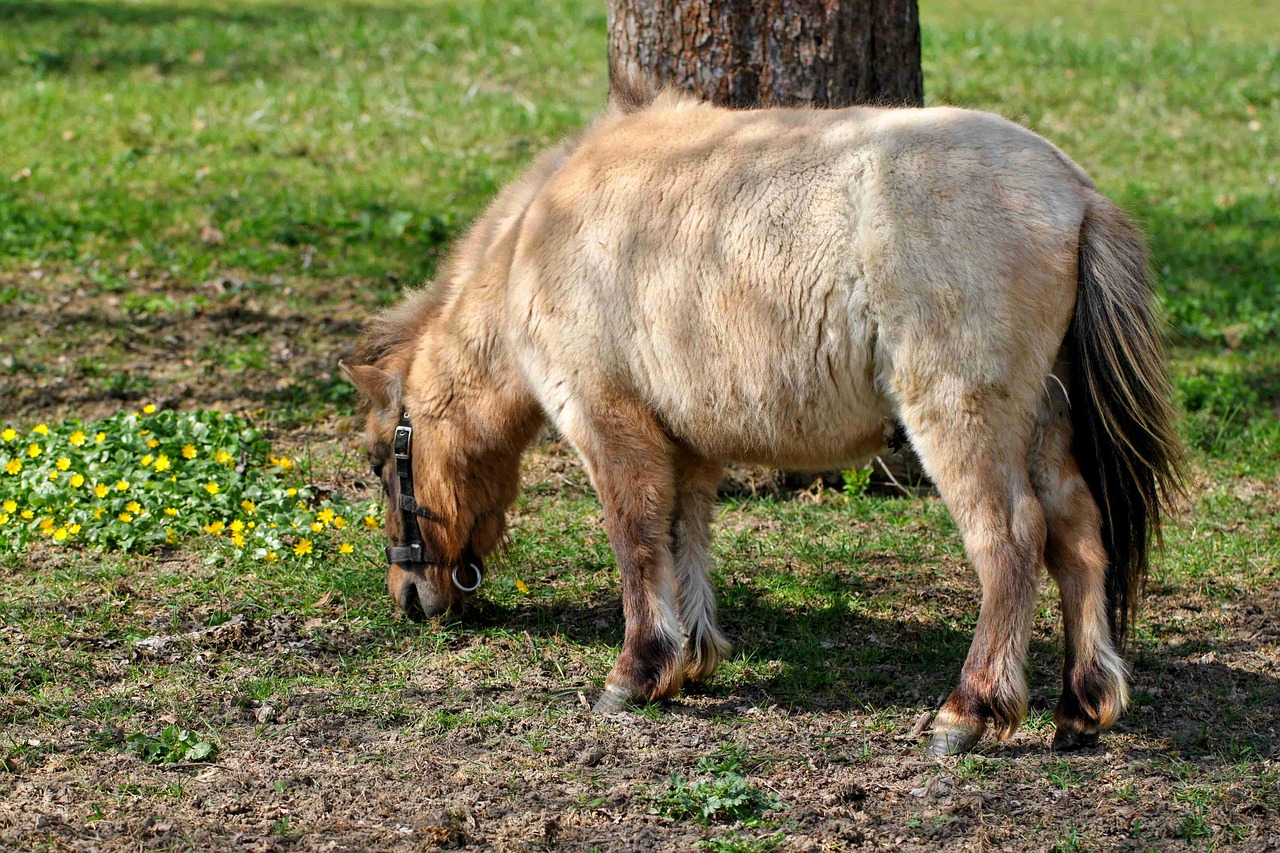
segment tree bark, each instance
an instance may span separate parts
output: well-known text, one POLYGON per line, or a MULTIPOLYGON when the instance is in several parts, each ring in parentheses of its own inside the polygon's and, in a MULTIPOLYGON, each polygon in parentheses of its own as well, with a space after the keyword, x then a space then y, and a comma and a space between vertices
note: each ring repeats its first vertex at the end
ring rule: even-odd
POLYGON ((837 107, 854 104, 923 105, 919 18, 916 0, 608 0, 610 77, 623 73, 688 90, 709 101, 731 107, 810 105, 837 107))

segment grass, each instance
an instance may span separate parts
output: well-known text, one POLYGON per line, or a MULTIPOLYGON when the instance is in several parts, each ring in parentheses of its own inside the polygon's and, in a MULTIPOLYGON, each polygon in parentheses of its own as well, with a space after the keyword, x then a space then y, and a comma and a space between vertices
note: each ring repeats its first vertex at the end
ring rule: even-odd
MULTIPOLYGON (((174 548, 93 551, 37 533, 17 552, 0 547, 0 721, 0 840, 17 847, 54 843, 64 832, 111 839, 147 830, 168 847, 223 847, 230 833, 376 847, 502 842, 608 848, 619 826, 656 846, 770 850, 787 837, 944 847, 976 838, 1012 847, 1035 825, 1044 844, 1070 850, 1165 842, 1216 848, 1265 840, 1277 815, 1274 731, 1280 682, 1271 617, 1280 585, 1280 204, 1280 58, 1265 5, 1251 0, 1021 4, 943 0, 923 7, 927 99, 999 111, 1055 140, 1146 227, 1168 317, 1175 385, 1198 470, 1194 507, 1169 530, 1136 640, 1134 706, 1099 754, 1048 754, 1060 661, 1058 619, 1051 589, 1042 594, 1031 652, 1032 714, 1015 740, 942 765, 924 760, 904 733, 948 692, 966 652, 979 599, 953 525, 938 501, 870 496, 854 471, 848 489, 810 499, 730 499, 721 507, 715 551, 723 621, 738 650, 709 685, 623 720, 588 721, 581 713, 621 646, 616 570, 582 471, 554 444, 532 453, 507 550, 469 621, 411 625, 396 616, 382 586, 378 533, 354 524, 351 554, 264 564, 193 521, 174 548), (216 771, 172 770, 122 750, 131 735, 176 756, 185 731, 219 750, 216 771), (942 801, 909 795, 939 773, 955 778, 955 793, 942 801), (71 798, 49 804, 42 792, 66 788, 71 798)), ((0 2, 0 115, 12 117, 0 138, 0 390, 17 441, 45 422, 55 441, 21 476, 79 473, 74 419, 112 418, 113 431, 149 401, 170 414, 217 408, 253 423, 244 478, 285 456, 303 481, 354 503, 371 500, 347 419, 355 400, 333 369, 366 313, 432 272, 442 250, 538 149, 589 120, 605 96, 604 8, 594 3, 223 0, 0 2)), ((199 479, 183 484, 182 499, 212 499, 199 479)), ((146 451, 130 446, 126 464, 134 477, 146 451)))

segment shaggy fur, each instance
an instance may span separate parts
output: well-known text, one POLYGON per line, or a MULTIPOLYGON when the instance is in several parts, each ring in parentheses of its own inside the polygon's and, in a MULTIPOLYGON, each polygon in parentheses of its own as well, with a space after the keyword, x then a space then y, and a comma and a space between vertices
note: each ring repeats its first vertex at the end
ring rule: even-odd
POLYGON ((707 571, 712 494, 725 459, 801 468, 851 463, 880 450, 891 426, 899 421, 955 518, 983 589, 982 609, 959 684, 939 714, 932 749, 948 753, 970 748, 992 719, 1002 737, 1015 730, 1026 710, 1025 660, 1037 586, 1046 566, 1061 586, 1068 650, 1058 728, 1067 746, 1115 721, 1127 698, 1124 665, 1116 650, 1164 497, 1179 486, 1181 462, 1140 239, 1080 168, 1049 142, 996 116, 954 109, 721 110, 683 96, 615 82, 610 109, 578 138, 544 155, 496 200, 465 238, 433 289, 372 320, 348 372, 369 402, 367 437, 374 458, 384 451, 402 408, 413 418, 417 500, 444 521, 423 523, 423 536, 444 559, 440 567, 391 567, 391 592, 429 615, 462 602, 447 580, 449 559, 494 548, 517 480, 519 454, 547 417, 581 454, 601 498, 621 573, 626 633, 599 708, 672 695, 687 677, 707 678, 729 649, 717 626, 707 571))

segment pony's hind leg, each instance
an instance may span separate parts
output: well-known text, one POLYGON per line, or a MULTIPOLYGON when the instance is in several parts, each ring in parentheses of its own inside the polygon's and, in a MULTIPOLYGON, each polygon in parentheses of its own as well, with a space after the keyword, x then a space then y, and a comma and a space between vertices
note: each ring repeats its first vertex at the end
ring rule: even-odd
POLYGON ((1026 458, 1033 419, 1029 411, 1024 419, 1000 389, 978 389, 904 406, 901 413, 912 443, 953 516, 982 586, 982 602, 974 637, 958 683, 935 720, 929 751, 936 755, 961 753, 973 747, 984 733, 988 718, 994 719, 998 735, 1005 738, 1014 732, 1026 714, 1027 692, 1024 672, 1030 629, 1042 566, 1045 535, 1044 513, 1029 480, 1026 458))
POLYGON ((732 648, 717 626, 715 595, 709 576, 711 537, 711 522, 714 510, 716 490, 722 478, 723 468, 719 462, 689 456, 680 461, 676 478, 675 510, 672 521, 672 547, 678 591, 680 619, 685 631, 685 675, 692 680, 705 680, 712 675, 720 662, 729 656, 732 648))
POLYGON ((604 693, 594 708, 598 712, 616 711, 631 703, 671 697, 679 691, 684 677, 683 634, 677 614, 675 571, 670 547, 671 521, 675 506, 675 450, 651 414, 636 401, 614 398, 581 407, 566 407, 557 425, 582 456, 602 504, 605 526, 617 560, 621 581, 625 630, 622 651, 606 680, 604 693))
POLYGON ((1055 715, 1056 731, 1054 749, 1067 750, 1095 744, 1100 731, 1111 726, 1127 705, 1126 667, 1113 642, 1109 621, 1105 582, 1107 559, 1101 536, 1101 512, 1071 453, 1071 424, 1065 412, 1060 412, 1042 428, 1040 440, 1031 457, 1033 484, 1045 510, 1047 525, 1046 558, 1048 569, 1059 587, 1065 638, 1063 688, 1055 715))

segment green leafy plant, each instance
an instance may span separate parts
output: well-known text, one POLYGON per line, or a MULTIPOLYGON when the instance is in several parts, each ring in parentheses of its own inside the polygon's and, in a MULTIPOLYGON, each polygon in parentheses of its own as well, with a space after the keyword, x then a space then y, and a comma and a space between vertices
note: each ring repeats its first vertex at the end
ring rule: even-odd
POLYGON ((859 497, 865 494, 870 484, 872 470, 870 466, 842 471, 844 494, 849 497, 859 497))
POLYGON ((137 755, 145 763, 159 765, 168 765, 186 762, 211 762, 216 760, 219 748, 213 743, 188 730, 181 729, 174 725, 168 725, 156 735, 139 732, 129 736, 126 740, 127 749, 137 755))
POLYGON ((670 777, 668 788, 658 796, 651 813, 664 815, 677 820, 693 820, 703 825, 740 822, 747 826, 759 826, 767 812, 781 807, 777 797, 750 785, 744 777, 734 771, 723 771, 709 779, 691 782, 674 772, 670 777))
POLYGON ((52 427, 41 423, 23 434, 11 426, 0 430, 0 552, 18 552, 35 540, 63 547, 84 546, 144 553, 196 536, 214 537, 215 550, 266 562, 286 560, 302 564, 324 556, 353 553, 349 529, 356 525, 382 526, 376 503, 349 504, 340 495, 316 488, 299 479, 294 460, 273 454, 262 434, 242 417, 206 411, 185 413, 161 410, 150 404, 137 413, 124 413, 92 423, 71 421, 52 427))

